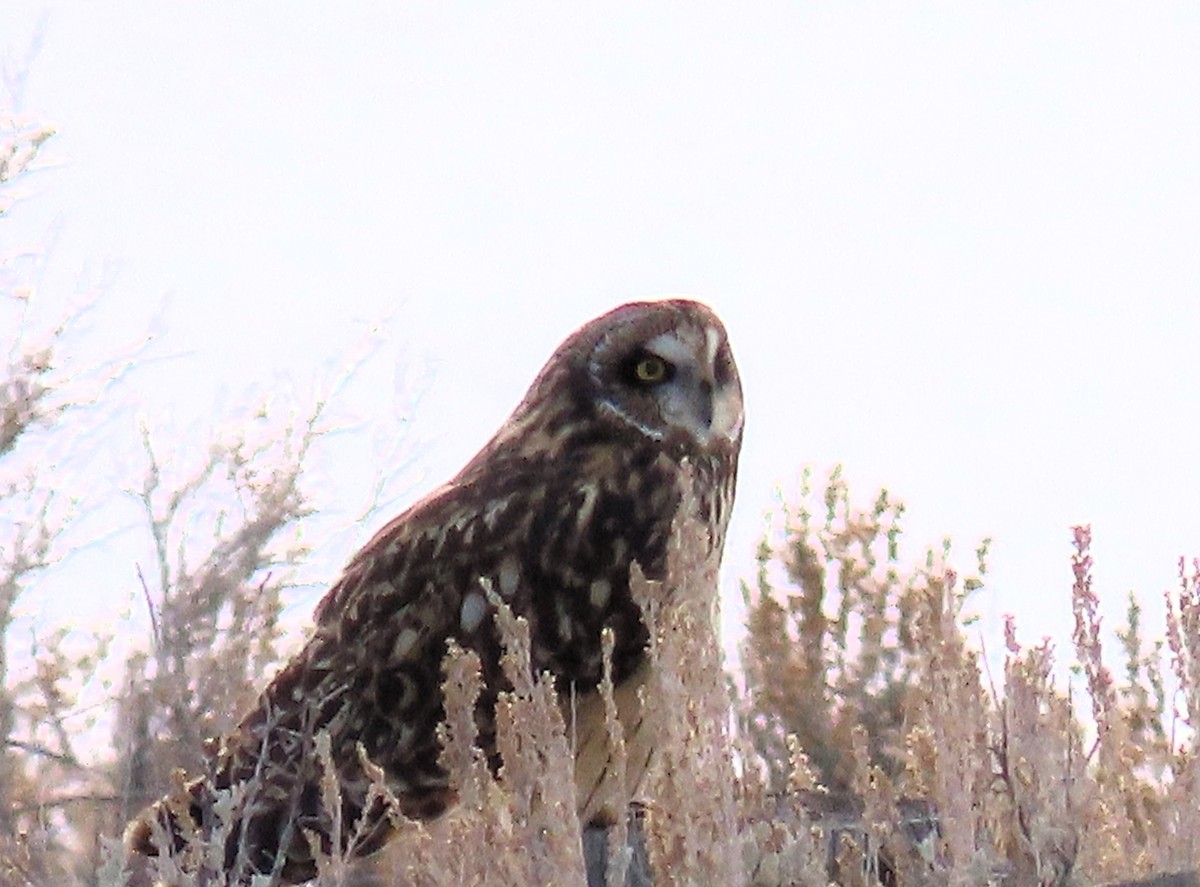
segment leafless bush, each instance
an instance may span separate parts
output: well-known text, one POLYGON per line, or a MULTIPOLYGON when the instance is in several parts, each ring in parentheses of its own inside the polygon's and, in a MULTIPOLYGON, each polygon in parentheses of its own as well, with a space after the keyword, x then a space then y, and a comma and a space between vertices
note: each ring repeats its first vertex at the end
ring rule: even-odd
MULTIPOLYGON (((304 547, 285 535, 308 511, 298 480, 310 447, 320 437, 323 403, 304 416, 282 421, 264 407, 215 440, 189 475, 189 453, 143 430, 146 474, 129 494, 141 508, 150 559, 136 566, 152 640, 145 646, 121 639, 123 662, 112 658, 111 633, 91 627, 83 631, 22 616, 24 601, 53 594, 60 577, 79 574, 59 565, 85 540, 67 538, 80 501, 93 513, 120 493, 85 481, 89 459, 80 454, 102 422, 111 441, 118 416, 108 396, 141 352, 136 343, 93 365, 79 360, 80 327, 91 306, 83 304, 47 318, 54 299, 39 290, 43 261, 37 245, 0 257, 0 345, 5 356, 0 369, 0 884, 93 883, 103 836, 117 834, 132 811, 164 789, 175 767, 193 767, 202 759, 204 741, 228 727, 278 659, 280 593, 304 547), (80 706, 83 688, 89 688, 88 710, 80 706), (114 746, 108 748, 103 735, 115 729, 114 746)), ((0 109, 0 213, 12 209, 52 130, 9 113, 10 101, 0 109)), ((116 593, 136 581, 132 559, 125 575, 68 590, 72 598, 116 593)), ((21 82, 20 71, 5 84, 21 82)))
POLYGON ((263 674, 277 663, 281 598, 290 566, 307 551, 301 544, 281 539, 309 510, 298 483, 307 453, 318 435, 320 404, 309 417, 280 424, 261 411, 234 436, 212 445, 203 464, 184 477, 166 478, 147 431, 142 435, 148 463, 141 488, 130 492, 140 506, 153 547, 154 563, 138 573, 153 636, 149 654, 135 653, 126 664, 123 689, 117 701, 116 781, 122 801, 117 819, 121 822, 161 793, 175 768, 196 773, 205 760, 205 742, 229 729, 260 688, 263 674))
MULTIPOLYGON (((0 257, 0 346, 4 355, 0 370, 0 879, 3 883, 32 884, 60 880, 67 869, 64 840, 56 830, 77 798, 104 795, 79 752, 80 739, 67 722, 80 686, 92 677, 106 650, 106 638, 100 635, 84 645, 61 629, 48 632, 23 620, 20 635, 15 632, 30 585, 64 556, 60 537, 74 509, 55 464, 72 434, 67 422, 111 379, 112 367, 81 371, 73 365, 65 337, 80 311, 69 311, 57 321, 47 321, 38 294, 37 264, 13 247, 0 257)), ((52 128, 15 115, 8 95, 0 105, 0 217, 16 204, 18 191, 36 169, 40 150, 53 134, 52 128)), ((19 76, 5 80, 6 89, 19 82, 19 76)))
MULTIPOLYGON (((882 495, 870 510, 852 509, 840 472, 834 472, 824 492, 825 521, 812 521, 807 487, 786 516, 780 539, 763 542, 757 588, 750 592, 749 636, 744 654, 749 692, 741 707, 741 721, 777 786, 795 780, 796 763, 812 758, 832 795, 848 790, 858 800, 859 848, 907 884, 1095 884, 1197 867, 1196 731, 1193 726, 1200 647, 1200 567, 1180 565, 1180 591, 1168 597, 1167 645, 1181 707, 1168 712, 1160 644, 1145 652, 1138 605, 1131 599, 1127 625, 1117 633, 1126 681, 1119 685, 1106 661, 1096 593, 1092 586, 1089 529, 1074 529, 1073 641, 1087 706, 1080 712, 1056 671, 1050 642, 1026 650, 1017 640, 1015 620, 1007 618, 1003 684, 997 688, 967 634, 965 602, 982 581, 975 575, 962 582, 949 562, 949 547, 913 568, 903 567, 896 544, 900 508, 882 495), (903 833, 906 805, 927 801, 938 826, 922 846, 903 833)), ((980 577, 986 545, 977 554, 980 577)))
POLYGON ((897 549, 903 506, 882 493, 867 511, 853 508, 839 468, 819 495, 820 516, 814 514, 809 472, 805 473, 798 502, 787 507, 783 522, 759 545, 757 587, 744 586, 748 609, 748 639, 742 653, 749 703, 743 712, 742 727, 767 764, 773 789, 782 790, 790 780, 788 738, 794 736, 822 785, 833 791, 847 791, 853 780, 852 734, 856 726, 865 727, 872 762, 894 777, 899 772, 904 756, 903 724, 907 689, 919 681, 922 658, 917 631, 922 599, 938 581, 931 561, 924 570, 902 575, 897 549))

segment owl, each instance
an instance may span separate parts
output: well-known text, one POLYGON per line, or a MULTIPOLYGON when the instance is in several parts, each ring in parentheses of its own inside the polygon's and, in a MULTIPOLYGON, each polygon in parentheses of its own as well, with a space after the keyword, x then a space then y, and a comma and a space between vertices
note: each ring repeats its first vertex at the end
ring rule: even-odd
MULTIPOLYGON (((577 725, 576 776, 580 821, 601 824, 622 812, 604 809, 600 755, 603 705, 594 704, 604 672, 601 633, 610 628, 615 642, 610 662, 617 695, 628 698, 646 672, 648 632, 629 585, 633 563, 650 579, 663 579, 673 519, 685 501, 708 531, 710 548, 719 557, 732 504, 744 416, 739 376, 724 328, 711 309, 690 300, 627 303, 581 327, 557 349, 508 420, 458 475, 385 525, 351 560, 315 611, 315 628, 302 650, 280 671, 234 730, 216 745, 206 773, 143 812, 125 831, 128 848, 139 855, 182 854, 189 840, 210 830, 217 797, 225 797, 225 865, 235 881, 271 871, 290 884, 315 876, 309 832, 329 840, 334 821, 355 829, 354 853, 366 855, 385 844, 391 826, 367 771, 381 772, 403 815, 420 820, 437 817, 456 800, 448 773, 439 765, 438 725, 445 719, 441 669, 450 642, 479 654, 484 689, 477 703, 478 743, 496 768, 495 702, 506 688, 495 611, 500 600, 529 623, 532 669, 552 674, 563 705, 585 721, 577 725), (326 810, 315 736, 328 734, 342 805, 339 817, 326 810)), ((631 735, 631 780, 644 772, 649 754, 631 735)))

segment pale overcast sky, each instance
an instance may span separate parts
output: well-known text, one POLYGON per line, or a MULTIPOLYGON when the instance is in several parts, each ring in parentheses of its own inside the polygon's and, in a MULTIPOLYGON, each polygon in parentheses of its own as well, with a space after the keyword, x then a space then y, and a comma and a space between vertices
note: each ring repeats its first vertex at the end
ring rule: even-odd
MULTIPOLYGON (((907 503, 910 552, 949 533, 965 556, 983 536, 995 537, 992 580, 979 609, 994 628, 1011 611, 1027 641, 1048 633, 1069 645, 1070 525, 1094 524, 1097 584, 1113 626, 1132 587, 1152 605, 1173 582, 1179 555, 1200 555, 1200 6, 1193 3, 839 3, 743 4, 52 2, 0 0, 0 47, 24 117, 47 120, 59 130, 2 229, 6 248, 51 245, 39 300, 51 315, 77 291, 103 285, 106 293, 89 320, 97 351, 155 329, 153 370, 130 374, 123 395, 139 405, 114 420, 112 446, 136 445, 136 413, 163 427, 201 427, 255 391, 329 367, 373 322, 387 321, 375 410, 393 416, 404 407, 389 377, 393 370, 429 380, 412 415, 421 468, 409 500, 454 472, 498 426, 556 344, 577 325, 624 300, 686 294, 710 302, 727 322, 747 392, 748 416, 740 494, 727 560, 726 599, 735 601, 776 486, 791 487, 804 463, 823 471, 839 462, 864 503, 884 484, 907 503), (41 46, 24 79, 13 76, 32 44, 41 46)), ((109 583, 120 594, 133 587, 130 555, 114 556, 109 583)), ((326 484, 319 505, 352 509, 326 484)))

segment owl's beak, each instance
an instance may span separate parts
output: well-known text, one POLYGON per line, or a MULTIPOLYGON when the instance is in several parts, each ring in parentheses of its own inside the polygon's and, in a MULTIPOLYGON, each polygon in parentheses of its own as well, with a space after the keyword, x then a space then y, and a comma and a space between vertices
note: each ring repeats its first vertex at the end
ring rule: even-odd
POLYGON ((741 396, 735 385, 728 385, 714 390, 709 398, 710 408, 710 433, 713 438, 728 442, 735 442, 741 435, 744 419, 744 414, 741 396))
POLYGON ((735 441, 741 432, 742 420, 741 399, 737 392, 729 387, 719 387, 706 375, 693 380, 691 384, 683 386, 676 411, 676 418, 691 434, 701 446, 706 447, 718 441, 729 442, 735 441))

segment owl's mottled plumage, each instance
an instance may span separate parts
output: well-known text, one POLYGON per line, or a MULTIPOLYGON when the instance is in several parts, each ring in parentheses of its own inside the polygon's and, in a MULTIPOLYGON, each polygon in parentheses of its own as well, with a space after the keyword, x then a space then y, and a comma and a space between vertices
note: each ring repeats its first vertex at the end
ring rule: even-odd
MULTIPOLYGON (((662 578, 671 525, 688 481, 715 551, 721 548, 733 495, 743 416, 740 383, 723 327, 711 310, 691 301, 675 300, 624 305, 582 327, 559 347, 501 430, 457 476, 390 522, 355 556, 315 612, 315 632, 300 653, 273 679, 255 707, 220 745, 205 776, 191 783, 186 798, 158 802, 131 825, 126 838, 134 851, 154 855, 154 821, 180 846, 186 833, 205 830, 215 790, 246 786, 244 805, 227 844, 227 863, 240 857, 260 872, 270 872, 280 851, 284 879, 300 881, 315 874, 305 829, 328 836, 332 820, 323 807, 314 734, 328 730, 343 801, 342 822, 347 830, 363 815, 370 782, 357 747, 382 769, 406 816, 435 817, 454 801, 446 773, 440 768, 437 726, 443 719, 442 664, 450 638, 480 654, 485 688, 477 713, 482 748, 494 759, 494 702, 505 686, 499 665, 500 643, 486 586, 530 622, 533 669, 553 673, 564 700, 570 695, 578 712, 603 712, 591 702, 602 676, 601 629, 615 632, 614 684, 628 696, 646 661, 647 630, 630 592, 629 571, 635 560, 649 578, 662 578)), ((600 808, 596 784, 604 766, 579 761, 579 810, 585 822, 613 814, 600 808)), ((388 834, 379 809, 364 811, 379 827, 358 852, 377 850, 388 834)), ((579 725, 580 748, 596 745, 588 724, 579 725)))

